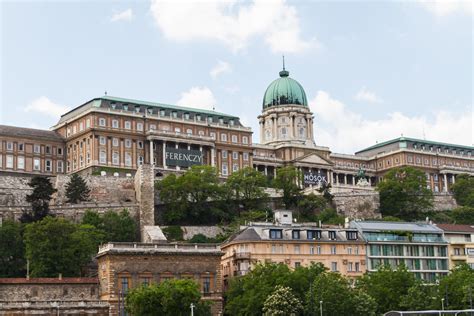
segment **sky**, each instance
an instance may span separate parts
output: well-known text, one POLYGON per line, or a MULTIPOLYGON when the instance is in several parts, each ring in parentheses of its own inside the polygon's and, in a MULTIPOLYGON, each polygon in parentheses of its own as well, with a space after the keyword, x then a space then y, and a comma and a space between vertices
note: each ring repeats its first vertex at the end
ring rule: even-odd
POLYGON ((105 93, 112 96, 211 109, 241 117, 243 124, 253 128, 253 142, 259 142, 258 116, 262 110, 262 100, 266 88, 278 76, 284 55, 289 76, 302 84, 315 117, 314 136, 317 145, 329 147, 331 151, 350 154, 376 143, 402 136, 467 145, 474 145, 473 114, 473 1, 438 1, 312 1, 308 0, 198 1, 169 0, 131 1, 0 1, 0 124, 47 129, 54 125, 63 113, 105 93))

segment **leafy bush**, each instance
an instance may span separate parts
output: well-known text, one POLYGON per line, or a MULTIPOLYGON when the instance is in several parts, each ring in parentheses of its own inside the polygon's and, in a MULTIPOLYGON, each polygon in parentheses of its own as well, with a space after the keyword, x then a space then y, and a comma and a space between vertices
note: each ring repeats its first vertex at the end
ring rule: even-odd
POLYGON ((164 234, 169 241, 182 241, 183 239, 183 232, 180 226, 169 226, 162 229, 162 230, 164 234))

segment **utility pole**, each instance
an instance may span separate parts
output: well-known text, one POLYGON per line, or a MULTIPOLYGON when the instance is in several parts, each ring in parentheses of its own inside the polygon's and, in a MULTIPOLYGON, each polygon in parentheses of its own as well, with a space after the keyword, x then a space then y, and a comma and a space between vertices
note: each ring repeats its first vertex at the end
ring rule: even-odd
POLYGON ((323 316, 323 301, 322 300, 318 303, 320 303, 320 316, 323 316))

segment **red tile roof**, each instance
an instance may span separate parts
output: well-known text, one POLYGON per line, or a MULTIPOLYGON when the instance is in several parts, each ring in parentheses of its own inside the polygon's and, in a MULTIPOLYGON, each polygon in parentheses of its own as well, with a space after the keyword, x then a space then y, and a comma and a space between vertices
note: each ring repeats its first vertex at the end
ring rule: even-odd
POLYGON ((437 224, 437 226, 441 229, 446 232, 459 232, 474 233, 474 226, 469 225, 451 224, 437 224))
POLYGON ((0 278, 0 284, 98 284, 98 278, 94 278, 78 277, 76 278, 70 277, 60 279, 58 278, 29 278, 31 279, 23 278, 0 278))

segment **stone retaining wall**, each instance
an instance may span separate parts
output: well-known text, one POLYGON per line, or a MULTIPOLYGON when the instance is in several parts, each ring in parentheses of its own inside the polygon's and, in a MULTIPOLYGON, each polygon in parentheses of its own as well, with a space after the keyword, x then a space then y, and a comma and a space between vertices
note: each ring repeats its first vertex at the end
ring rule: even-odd
POLYGON ((380 203, 379 200, 379 196, 377 192, 370 192, 365 193, 338 193, 334 194, 334 203, 338 214, 352 219, 359 218, 377 218, 381 217, 379 210, 380 203))

